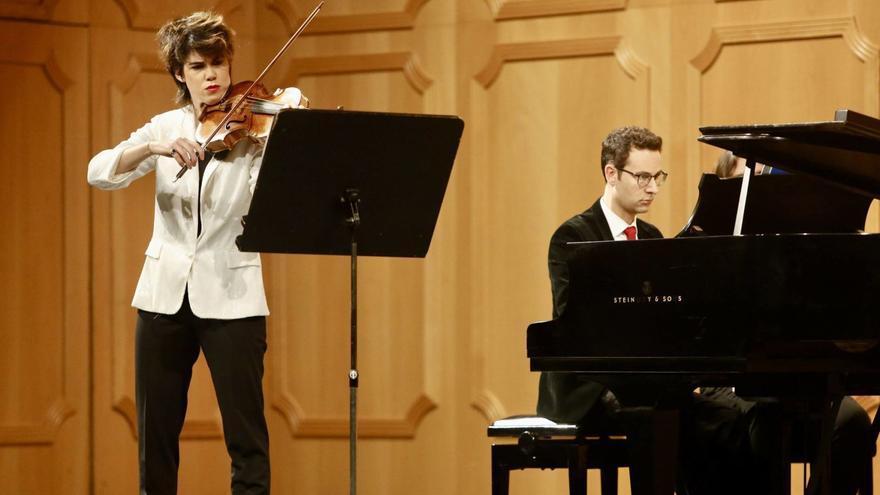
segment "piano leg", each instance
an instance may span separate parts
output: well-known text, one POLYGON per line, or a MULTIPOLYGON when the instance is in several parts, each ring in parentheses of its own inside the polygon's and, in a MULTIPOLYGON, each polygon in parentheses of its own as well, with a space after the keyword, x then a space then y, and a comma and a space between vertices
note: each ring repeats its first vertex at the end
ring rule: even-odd
POLYGON ((880 410, 875 415, 872 424, 871 430, 871 434, 873 439, 873 443, 876 443, 880 434, 880 410))
POLYGON ((765 445, 762 450, 771 455, 767 460, 769 464, 768 475, 769 493, 781 495, 791 495, 791 433, 792 427, 791 418, 780 404, 770 404, 764 416, 764 427, 771 433, 764 436, 765 445))
POLYGON ((837 417, 843 397, 838 396, 830 399, 824 404, 821 413, 820 429, 815 462, 811 464, 811 477, 810 484, 819 483, 819 489, 818 494, 823 495, 831 495, 831 443, 835 421, 837 417))
POLYGON ((501 462, 500 458, 502 455, 501 449, 497 449, 494 445, 491 452, 492 458, 491 489, 492 495, 508 495, 509 491, 509 466, 501 462))
MULTIPOLYGON (((866 464, 865 476, 862 483, 862 493, 859 495, 873 495, 873 464, 872 459, 868 458, 866 464)), ((878 438, 880 435, 880 411, 876 411, 872 424, 871 432, 872 444, 876 445, 878 438)))
POLYGON ((618 414, 627 436, 628 454, 630 465, 630 476, 633 495, 670 495, 674 493, 678 461, 679 433, 679 411, 675 409, 658 409, 651 407, 623 407, 618 414))

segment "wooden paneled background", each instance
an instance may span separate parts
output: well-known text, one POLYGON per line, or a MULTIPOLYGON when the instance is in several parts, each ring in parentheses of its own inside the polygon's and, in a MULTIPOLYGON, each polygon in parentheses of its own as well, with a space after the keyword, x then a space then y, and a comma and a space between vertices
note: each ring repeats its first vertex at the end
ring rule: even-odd
MULTIPOLYGON (((836 108, 850 108, 875 116, 880 112, 880 1, 863 0, 329 0, 320 16, 268 77, 268 87, 299 85, 312 99, 313 107, 460 115, 467 125, 428 257, 423 260, 363 259, 360 268, 361 356, 359 489, 362 494, 484 494, 489 492, 489 446, 484 427, 499 416, 534 411, 537 375, 529 372, 524 348, 526 324, 550 317, 551 305, 545 258, 548 237, 560 222, 586 207, 600 194, 599 142, 611 128, 625 124, 647 125, 665 138, 664 163, 671 176, 648 218, 670 236, 679 231, 694 205, 700 173, 711 169, 718 151, 696 143, 699 125, 831 119, 836 108)), ((152 180, 144 180, 127 190, 111 193, 89 189, 84 179, 89 156, 121 140, 151 116, 171 107, 174 87, 156 59, 155 29, 168 18, 208 7, 225 14, 238 34, 234 79, 253 78, 313 6, 312 0, 0 0, 0 87, 5 97, 0 119, 3 160, 0 281, 0 494, 57 495, 136 493, 137 478, 132 377, 134 313, 129 304, 151 230, 152 180)), ((272 312, 265 387, 271 439, 274 493, 343 493, 347 488, 348 261, 345 257, 265 256, 265 273, 272 312)), ((228 494, 229 468, 209 375, 201 360, 193 380, 189 414, 182 440, 181 494, 228 494)), ((513 473, 511 493, 566 494, 564 472, 513 473)), ((880 229, 880 215, 873 209, 867 229, 880 229)), ((878 400, 862 398, 874 414, 878 400)), ((880 466, 875 459, 875 484, 880 485, 880 466)))

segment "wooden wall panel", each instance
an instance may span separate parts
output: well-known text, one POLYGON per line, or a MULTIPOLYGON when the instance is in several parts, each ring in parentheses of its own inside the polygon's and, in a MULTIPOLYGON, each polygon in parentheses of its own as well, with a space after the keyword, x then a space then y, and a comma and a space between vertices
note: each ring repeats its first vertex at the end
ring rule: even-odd
POLYGON ((3 164, 5 179, 0 189, 8 210, 0 222, 4 235, 0 273, 4 285, 0 316, 0 493, 86 494, 88 489, 89 370, 88 293, 88 214, 87 191, 81 180, 80 165, 87 156, 87 120, 87 32, 83 29, 4 22, 0 22, 0 46, 20 46, 18 50, 0 52, 0 86, 8 97, 0 122, 0 143, 7 152, 3 164), (19 39, 33 40, 22 47, 19 39))
MULTIPOLYGON (((313 20, 305 35, 324 33, 347 33, 367 31, 378 31, 392 29, 411 29, 420 10, 428 0, 384 0, 368 2, 335 2, 326 4, 322 9, 321 14, 313 20)), ((277 13, 282 19, 287 30, 292 34, 319 2, 297 0, 266 0, 267 7, 277 13)))
POLYGON ((485 0, 492 11, 496 19, 507 19, 539 17, 568 14, 590 13, 597 12, 618 10, 626 8, 627 0, 501 0, 485 0))
MULTIPOLYGON (((471 94, 474 110, 469 120, 470 132, 484 137, 471 145, 474 165, 471 170, 472 239, 471 248, 474 266, 479 267, 479 277, 474 280, 473 306, 479 309, 472 322, 472 352, 476 355, 470 401, 487 422, 511 414, 534 413, 538 375, 529 372, 524 347, 524 334, 527 323, 551 318, 551 303, 547 264, 548 239, 562 221, 590 206, 601 193, 604 182, 597 162, 602 138, 614 127, 627 124, 650 126, 650 71, 618 37, 496 45, 487 63, 475 76, 471 94)), ((537 490, 548 482, 548 476, 522 478, 517 491, 537 490)))
POLYGON ((75 0, 0 0, 0 17, 69 23, 84 23, 88 18, 88 3, 75 0))
MULTIPOLYGON (((701 96, 702 108, 700 120, 705 126, 723 123, 818 121, 833 119, 833 109, 848 108, 865 113, 877 101, 870 101, 862 90, 865 70, 877 76, 875 68, 868 67, 851 52, 842 38, 825 38, 816 40, 772 41, 727 47, 716 63, 703 74, 701 96), (751 78, 746 74, 767 74, 779 84, 768 84, 764 78, 751 78), (739 94, 745 96, 734 105, 725 95, 739 94), (808 88, 798 83, 805 80, 812 82, 808 88), (779 70, 778 65, 785 65, 787 69, 779 70)), ((711 157, 704 154, 701 163, 711 163, 711 157)))
MULTIPOLYGON (((455 491, 455 400, 452 396, 454 361, 461 353, 452 340, 459 328, 453 307, 461 286, 454 285, 458 246, 448 239, 455 234, 449 201, 445 202, 427 260, 360 260, 361 294, 359 421, 359 488, 362 493, 386 493, 419 491, 438 494, 455 491)), ((270 328, 269 387, 273 408, 269 413, 270 431, 280 433, 273 436, 273 460, 288 467, 273 475, 275 490, 303 492, 344 491, 347 487, 346 373, 348 368, 348 261, 344 258, 271 256, 266 270, 271 309, 270 328), (302 412, 293 407, 294 398, 302 412)), ((391 33, 375 32, 341 35, 351 18, 373 15, 355 5, 328 12, 327 25, 338 22, 338 29, 328 35, 304 37, 281 64, 277 85, 299 85, 311 99, 313 108, 333 108, 342 104, 346 109, 427 113, 454 113, 454 59, 446 47, 454 38, 454 31, 445 19, 452 19, 450 2, 405 2, 409 5, 425 3, 417 24, 391 33)), ((371 4, 368 8, 390 24, 393 4, 371 4)), ((279 43, 263 43, 265 53, 279 43)))
MULTIPOLYGON (((149 176, 123 191, 110 192, 93 190, 94 302, 95 360, 95 422, 101 426, 95 430, 95 477, 97 493, 115 493, 137 490, 137 464, 136 421, 134 399, 134 311, 129 306, 142 260, 143 247, 149 239, 152 220, 152 184, 149 176)), ((92 29, 93 60, 103 69, 92 80, 94 113, 92 153, 112 146, 144 123, 152 114, 150 106, 157 107, 157 97, 169 102, 174 90, 170 88, 163 93, 144 95, 144 79, 149 77, 158 88, 165 82, 158 72, 156 58, 148 56, 150 39, 143 35, 139 41, 128 32, 92 29)))
POLYGON ((241 0, 89 0, 89 26, 94 27, 122 29, 126 32, 154 33, 163 24, 169 20, 197 11, 213 11, 224 15, 238 35, 246 39, 254 36, 256 25, 252 22, 254 9, 259 8, 256 2, 249 2, 241 0))
POLYGON ((350 110, 421 113, 420 97, 431 84, 431 78, 425 72, 416 56, 412 53, 398 52, 391 53, 299 58, 293 59, 284 79, 285 83, 299 86, 310 99, 313 108, 336 108, 340 106, 350 110))
MULTIPOLYGON (((288 460, 291 467, 275 477, 275 489, 300 492, 346 490, 347 482, 349 331, 349 261, 345 257, 294 256, 267 256, 267 288, 270 298, 270 354, 268 359, 270 428, 273 432, 273 455, 276 462, 288 460)), ((364 494, 404 490, 439 466, 453 467, 451 462, 432 462, 425 442, 432 444, 449 436, 426 428, 441 426, 439 400, 429 382, 437 380, 428 375, 428 362, 435 351, 427 345, 437 338, 428 333, 435 324, 426 314, 430 306, 425 260, 359 258, 359 370, 361 374, 359 393, 359 486, 364 494)), ((359 43, 338 38, 304 39, 274 78, 281 85, 297 85, 309 96, 313 108, 344 108, 354 110, 429 113, 426 99, 435 86, 433 76, 425 70, 416 52, 399 50, 400 41, 409 35, 361 34, 359 43)), ((339 136, 340 146, 344 146, 345 136, 339 136)))
MULTIPOLYGON (((526 323, 551 317, 546 258, 549 237, 562 221, 590 206, 601 193, 604 182, 598 165, 599 145, 609 130, 626 123, 649 126, 648 71, 643 65, 630 72, 614 54, 621 44, 620 38, 579 40, 580 55, 572 55, 569 44, 530 44, 498 46, 495 52, 509 52, 505 59, 516 60, 519 54, 528 54, 530 60, 503 64, 496 79, 485 69, 475 77, 480 87, 474 85, 481 111, 470 119, 475 132, 483 132, 487 137, 472 147, 486 162, 474 171, 474 228, 478 233, 473 244, 475 263, 486 272, 474 301, 484 310, 473 331, 483 339, 484 369, 487 389, 475 401, 490 420, 497 414, 520 413, 534 410, 533 394, 521 395, 519 384, 508 377, 518 375, 533 382, 537 376, 524 372, 522 340, 504 338, 512 332, 523 331, 526 323), (508 406, 487 404, 495 397, 509 397, 515 402, 508 406), (556 95, 552 100, 530 96, 543 92, 556 95), (495 389, 513 385, 513 390, 495 389)), ((493 66, 494 55, 486 68, 493 66)))
MULTIPOLYGON (((877 46, 859 30, 853 18, 820 18, 773 23, 760 23, 714 27, 708 44, 690 61, 693 67, 691 83, 696 100, 693 107, 699 114, 691 117, 702 125, 715 125, 723 123, 820 121, 832 119, 835 108, 848 108, 864 113, 876 115, 878 106, 877 84, 880 80, 880 63, 877 46), (765 74, 772 78, 772 84, 764 77, 749 77, 758 74, 765 74)), ((699 148, 698 164, 703 171, 712 171, 719 152, 716 148, 692 143, 693 148, 699 148)), ((876 228, 876 218, 871 218, 868 228, 876 228)), ((691 177, 697 176, 696 170, 691 170, 691 177)), ((694 190, 688 195, 696 200, 694 190)))
MULTIPOLYGON (((348 263, 345 258, 297 257, 275 257, 269 291, 273 295, 272 308, 284 307, 272 319, 272 328, 281 328, 273 356, 273 405, 284 417, 292 434, 299 436, 347 436, 348 388, 340 385, 348 369, 348 263), (318 380, 314 375, 313 370, 319 370, 318 380)), ((364 258, 359 265, 360 280, 359 311, 361 373, 372 378, 361 381, 361 435, 365 437, 389 437, 412 436, 418 422, 435 404, 423 390, 419 380, 400 380, 396 377, 422 377, 423 301, 422 265, 420 261, 364 258), (388 361, 387 356, 394 349, 408 349, 397 359, 388 361)), ((347 109, 422 113, 420 98, 431 82, 411 52, 293 58, 283 80, 302 89, 309 97, 314 108, 343 106, 347 109)))
MULTIPOLYGON (((271 262, 274 272, 270 289, 273 312, 271 337, 273 349, 270 359, 271 375, 271 406, 283 416, 291 435, 299 437, 347 437, 348 388, 346 379, 349 367, 348 264, 346 258, 325 258, 309 256, 274 257, 271 262)), ((412 437, 423 418, 436 405, 423 388, 424 299, 421 261, 364 258, 359 261, 359 370, 362 375, 359 399, 360 435, 365 438, 383 438, 412 437)))
POLYGON ((50 417, 48 413, 53 402, 61 399, 63 369, 62 348, 64 295, 59 283, 63 278, 63 168, 61 138, 63 134, 63 96, 49 76, 46 66, 57 62, 49 60, 44 64, 5 64, 0 70, 0 76, 9 85, 7 92, 20 96, 7 104, 2 124, 7 129, 18 127, 21 132, 4 137, 6 148, 18 150, 11 157, 17 163, 35 163, 45 159, 46 167, 9 170, 10 181, 3 184, 3 197, 12 197, 11 214, 4 218, 4 232, 11 232, 14 242, 7 246, 3 259, 20 261, 3 265, 2 279, 9 281, 10 297, 5 300, 2 313, 4 327, 16 330, 7 345, 3 347, 1 360, 18 373, 4 373, 6 401, 5 419, 10 423, 41 423, 50 417), (28 141, 25 129, 36 127, 36 119, 45 122, 40 131, 29 136, 37 146, 20 146, 28 141), (30 246, 46 246, 48 251, 39 256, 31 256, 30 246), (43 311, 33 312, 36 300, 47 306, 43 311), (40 198, 41 209, 29 203, 28 198, 40 198), (38 359, 40 355, 53 356, 48 362, 38 359), (35 332, 29 328, 32 323, 39 330, 35 332), (14 191, 26 193, 16 195, 14 191))
POLYGON ((169 19, 197 10, 212 10, 223 14, 227 14, 241 7, 241 0, 217 0, 210 2, 196 2, 192 1, 184 2, 177 0, 115 0, 125 16, 130 28, 154 30, 169 19))

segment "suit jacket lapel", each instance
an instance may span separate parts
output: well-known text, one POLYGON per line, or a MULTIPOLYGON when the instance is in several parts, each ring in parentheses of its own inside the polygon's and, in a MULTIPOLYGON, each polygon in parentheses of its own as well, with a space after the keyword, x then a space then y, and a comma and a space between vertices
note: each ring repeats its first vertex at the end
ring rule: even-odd
POLYGON ((597 200, 583 215, 586 222, 593 231, 593 233, 597 240, 613 240, 614 238, 611 232, 606 218, 601 207, 600 200, 597 200))
MULTIPOLYGON (((204 193, 204 188, 209 182, 209 180, 218 166, 217 162, 212 153, 212 155, 205 167, 201 185, 204 193)), ((204 196, 204 194, 201 195, 204 196)))
POLYGON ((651 239, 662 238, 662 235, 657 232, 656 228, 645 222, 637 218, 638 238, 641 239, 651 239))

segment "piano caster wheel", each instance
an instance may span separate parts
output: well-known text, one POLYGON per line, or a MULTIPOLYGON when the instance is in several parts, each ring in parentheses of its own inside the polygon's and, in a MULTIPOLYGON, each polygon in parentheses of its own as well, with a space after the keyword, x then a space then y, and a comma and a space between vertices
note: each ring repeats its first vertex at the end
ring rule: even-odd
POLYGON ((870 350, 876 347, 880 341, 874 339, 872 340, 859 340, 835 341, 834 345, 838 348, 846 352, 853 353, 862 353, 870 350))

